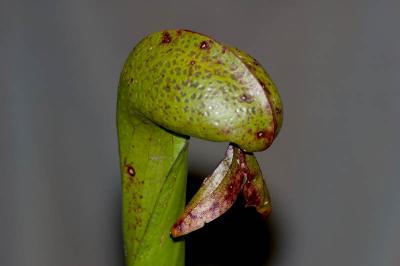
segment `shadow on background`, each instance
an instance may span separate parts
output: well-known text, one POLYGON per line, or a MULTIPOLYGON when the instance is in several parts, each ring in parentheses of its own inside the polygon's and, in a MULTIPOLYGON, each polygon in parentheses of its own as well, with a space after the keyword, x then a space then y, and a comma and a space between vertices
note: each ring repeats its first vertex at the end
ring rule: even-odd
MULTIPOLYGON (((264 222, 261 217, 253 208, 245 208, 243 200, 240 196, 235 204, 227 213, 198 230, 189 234, 186 238, 186 266, 223 266, 240 265, 261 266, 268 265, 276 251, 276 239, 274 233, 274 226, 268 221, 264 222)), ((201 184, 202 180, 197 173, 191 173, 188 179, 187 198, 189 201, 201 184)))

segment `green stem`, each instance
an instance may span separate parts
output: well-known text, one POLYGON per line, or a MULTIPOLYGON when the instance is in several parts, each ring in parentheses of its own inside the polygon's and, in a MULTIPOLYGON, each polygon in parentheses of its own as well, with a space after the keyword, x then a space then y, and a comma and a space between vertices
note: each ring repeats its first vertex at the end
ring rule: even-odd
POLYGON ((119 103, 117 120, 120 139, 120 165, 122 176, 122 210, 124 243, 126 266, 136 265, 147 266, 159 265, 172 266, 184 265, 184 241, 174 241, 169 234, 170 228, 184 208, 185 200, 187 165, 187 157, 188 151, 186 138, 175 135, 146 120, 140 119, 135 115, 126 116, 130 113, 125 111, 123 105, 119 103))

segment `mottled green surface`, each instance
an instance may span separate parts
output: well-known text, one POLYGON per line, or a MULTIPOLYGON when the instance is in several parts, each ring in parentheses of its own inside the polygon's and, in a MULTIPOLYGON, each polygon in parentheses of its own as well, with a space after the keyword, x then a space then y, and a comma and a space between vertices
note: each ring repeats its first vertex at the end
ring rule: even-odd
POLYGON ((186 30, 172 30, 154 33, 144 38, 134 49, 129 56, 122 71, 119 86, 117 114, 123 196, 122 208, 125 257, 127 265, 184 265, 184 242, 174 241, 169 237, 169 229, 184 208, 187 165, 187 136, 193 136, 213 141, 230 141, 246 151, 258 151, 266 149, 272 142, 278 131, 282 121, 282 107, 277 91, 266 73, 256 61, 241 51, 226 46, 206 36, 186 30))
POLYGON ((248 151, 259 151, 267 148, 278 130, 277 120, 281 124, 281 109, 281 104, 274 85, 260 65, 253 59, 235 49, 225 46, 206 36, 184 30, 159 32, 148 36, 140 42, 129 56, 124 68, 120 82, 120 87, 124 89, 124 95, 131 111, 136 111, 154 122, 172 131, 187 135, 215 141, 229 141, 237 144, 242 148, 248 151), (271 109, 271 101, 275 107, 271 109))

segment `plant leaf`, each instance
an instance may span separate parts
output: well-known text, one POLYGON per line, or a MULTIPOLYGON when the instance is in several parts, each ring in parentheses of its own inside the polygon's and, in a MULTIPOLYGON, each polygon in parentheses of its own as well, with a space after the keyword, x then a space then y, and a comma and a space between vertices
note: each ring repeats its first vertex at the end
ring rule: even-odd
POLYGON ((199 190, 188 204, 176 223, 172 226, 171 233, 174 238, 189 233, 202 227, 207 223, 215 219, 227 211, 234 203, 246 180, 247 167, 245 161, 245 153, 240 148, 229 145, 224 158, 212 174, 204 180, 199 190))
POLYGON ((247 179, 242 191, 245 201, 247 207, 251 206, 255 207, 258 212, 265 218, 271 213, 272 209, 271 201, 269 193, 260 168, 255 156, 252 154, 246 154, 246 162, 248 169, 247 179))

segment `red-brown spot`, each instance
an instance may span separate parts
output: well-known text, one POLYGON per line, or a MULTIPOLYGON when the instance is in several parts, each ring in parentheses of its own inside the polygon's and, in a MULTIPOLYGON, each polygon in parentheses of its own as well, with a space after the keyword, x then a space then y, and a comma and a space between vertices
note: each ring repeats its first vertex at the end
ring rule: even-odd
POLYGON ((265 140, 268 145, 269 146, 272 142, 274 138, 274 132, 272 131, 273 132, 266 130, 262 130, 264 131, 260 131, 256 133, 256 138, 259 139, 265 139, 265 140))
POLYGON ((200 44, 200 49, 206 50, 210 49, 210 45, 208 41, 202 41, 200 44))
POLYGON ((250 183, 246 183, 243 189, 243 195, 245 199, 246 205, 247 206, 258 206, 261 202, 261 196, 258 192, 256 187, 252 184, 250 183))
POLYGON ((196 63, 196 61, 195 60, 191 60, 190 63, 190 65, 195 65, 196 63))
POLYGON ((127 168, 127 173, 132 177, 134 177, 136 173, 134 168, 130 165, 128 165, 127 168))
POLYGON ((164 33, 163 31, 161 43, 166 44, 171 42, 171 37, 169 33, 165 31, 164 33))
POLYGON ((241 102, 244 102, 249 103, 253 102, 253 97, 251 95, 244 93, 239 97, 239 98, 241 102))
POLYGON ((182 30, 180 29, 176 31, 176 33, 178 37, 181 36, 182 32, 182 30))

